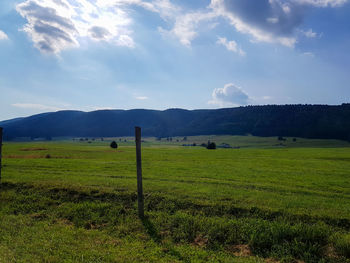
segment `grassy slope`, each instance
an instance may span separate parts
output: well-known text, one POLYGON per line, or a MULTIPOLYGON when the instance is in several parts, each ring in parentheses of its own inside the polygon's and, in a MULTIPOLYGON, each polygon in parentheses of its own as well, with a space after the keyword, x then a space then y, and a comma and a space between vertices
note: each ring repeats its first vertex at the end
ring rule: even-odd
MULTIPOLYGON (((200 147, 159 146, 159 142, 150 139, 144 144, 143 153, 144 189, 146 197, 147 219, 142 222, 138 220, 135 211, 135 151, 130 142, 125 142, 117 151, 107 148, 108 142, 78 143, 11 143, 4 146, 3 186, 1 190, 0 225, 0 262, 133 262, 137 261, 192 262, 262 262, 258 257, 235 257, 242 252, 242 245, 249 245, 249 251, 260 257, 272 257, 292 262, 294 257, 308 262, 331 261, 345 262, 350 255, 349 233, 350 223, 350 150, 345 143, 337 141, 298 140, 295 144, 289 139, 285 144, 290 143, 292 147, 273 147, 278 143, 275 138, 234 137, 209 138, 219 143, 224 142, 247 148, 209 151, 200 147), (268 148, 252 148, 253 144, 268 148), (332 145, 344 147, 324 148, 332 145), (51 159, 43 158, 50 153, 51 159), (306 148, 297 146, 314 146, 306 148)), ((189 137, 187 142, 207 141, 208 137, 189 137)))

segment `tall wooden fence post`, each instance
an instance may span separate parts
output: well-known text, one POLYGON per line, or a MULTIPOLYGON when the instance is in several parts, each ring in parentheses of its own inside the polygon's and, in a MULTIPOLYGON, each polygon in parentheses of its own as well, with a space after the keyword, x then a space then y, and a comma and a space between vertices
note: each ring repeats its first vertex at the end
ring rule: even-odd
POLYGON ((0 186, 2 181, 1 182, 1 178, 2 174, 1 175, 2 167, 2 149, 3 133, 3 129, 4 128, 0 127, 0 186))
POLYGON ((142 173, 141 154, 141 128, 139 127, 135 127, 135 134, 136 150, 137 170, 137 182, 138 202, 138 214, 141 219, 144 218, 144 201, 143 194, 142 177, 142 173))

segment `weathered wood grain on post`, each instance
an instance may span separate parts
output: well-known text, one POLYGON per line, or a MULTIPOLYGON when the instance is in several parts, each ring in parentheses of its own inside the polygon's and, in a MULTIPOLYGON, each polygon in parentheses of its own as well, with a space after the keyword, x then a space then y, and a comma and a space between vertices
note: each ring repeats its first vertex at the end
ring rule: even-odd
POLYGON ((0 186, 1 184, 2 168, 2 149, 3 133, 3 129, 4 128, 0 127, 0 186))
POLYGON ((141 154, 141 128, 139 127, 135 127, 135 134, 136 150, 137 170, 137 182, 138 202, 138 214, 140 218, 144 218, 144 201, 143 194, 142 177, 142 173, 141 154))

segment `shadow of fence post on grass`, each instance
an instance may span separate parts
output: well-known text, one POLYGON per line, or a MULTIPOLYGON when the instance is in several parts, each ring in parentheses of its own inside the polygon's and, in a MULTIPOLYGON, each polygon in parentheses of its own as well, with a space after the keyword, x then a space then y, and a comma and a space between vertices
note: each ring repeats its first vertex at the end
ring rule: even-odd
POLYGON ((141 147, 141 127, 135 127, 135 131, 136 153, 137 176, 138 208, 138 215, 141 220, 144 227, 146 231, 153 240, 157 243, 161 242, 161 237, 153 223, 151 222, 147 216, 145 218, 144 211, 144 198, 143 194, 142 175, 142 168, 141 147))
POLYGON ((144 219, 144 200, 143 195, 142 176, 142 172, 141 153, 141 128, 139 127, 135 127, 135 137, 136 147, 137 175, 137 182, 138 202, 138 215, 140 219, 144 219))
POLYGON ((157 229, 154 225, 149 219, 147 216, 143 218, 142 219, 142 223, 146 231, 151 238, 151 239, 157 243, 159 243, 161 242, 161 238, 160 234, 159 234, 157 229))

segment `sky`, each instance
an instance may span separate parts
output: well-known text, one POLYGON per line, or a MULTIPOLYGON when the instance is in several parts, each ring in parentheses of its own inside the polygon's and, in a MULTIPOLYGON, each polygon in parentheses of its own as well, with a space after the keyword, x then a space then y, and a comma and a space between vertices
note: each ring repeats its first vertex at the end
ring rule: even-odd
POLYGON ((138 108, 163 110, 171 108, 200 109, 272 104, 342 104, 350 101, 350 4, 347 0, 148 0, 1 0, 0 7, 0 120, 32 115, 43 112, 65 110, 133 109, 138 108))

